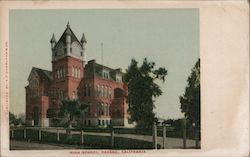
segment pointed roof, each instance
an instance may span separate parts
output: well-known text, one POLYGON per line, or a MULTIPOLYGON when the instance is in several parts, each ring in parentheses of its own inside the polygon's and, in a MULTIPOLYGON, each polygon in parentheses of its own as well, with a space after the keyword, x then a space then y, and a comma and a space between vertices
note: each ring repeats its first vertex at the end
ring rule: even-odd
POLYGON ((77 41, 81 46, 81 44, 73 32, 70 27, 69 22, 68 22, 67 26, 64 32, 57 43, 59 43, 61 41, 66 44, 66 36, 69 35, 71 36, 71 43, 77 41))
POLYGON ((33 67, 30 74, 29 79, 33 71, 34 72, 38 75, 38 76, 41 81, 52 81, 53 77, 52 79, 52 72, 47 70, 42 69, 34 67, 33 67))
POLYGON ((82 34, 81 43, 87 43, 84 33, 82 34))
POLYGON ((50 43, 54 43, 53 42, 55 43, 56 41, 54 33, 53 33, 52 37, 50 41, 50 43))

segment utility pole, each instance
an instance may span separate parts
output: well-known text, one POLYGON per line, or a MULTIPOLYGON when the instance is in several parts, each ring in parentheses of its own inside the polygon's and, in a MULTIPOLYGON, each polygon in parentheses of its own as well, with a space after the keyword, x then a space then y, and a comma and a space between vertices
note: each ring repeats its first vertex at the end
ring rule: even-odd
POLYGON ((101 42, 101 62, 103 66, 103 42, 101 42))

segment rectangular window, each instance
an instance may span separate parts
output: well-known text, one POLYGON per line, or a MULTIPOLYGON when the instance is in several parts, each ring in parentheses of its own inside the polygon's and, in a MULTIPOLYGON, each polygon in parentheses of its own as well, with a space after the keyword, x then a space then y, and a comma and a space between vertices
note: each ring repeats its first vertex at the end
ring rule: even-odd
POLYGON ((104 97, 104 86, 102 84, 101 91, 101 96, 104 97))
POLYGON ((91 90, 91 85, 89 85, 88 92, 88 96, 91 96, 91 92, 92 88, 91 90))
POLYGON ((102 125, 105 125, 105 121, 103 119, 102 121, 102 125))
POLYGON ((98 102, 97 107, 97 114, 99 117, 100 113, 100 107, 98 102))
POLYGON ((104 115, 104 104, 102 104, 101 107, 101 115, 104 115))
POLYGON ((98 84, 97 86, 97 89, 96 92, 97 90, 96 95, 98 98, 100 95, 100 88, 98 84))
POLYGON ((91 104, 89 102, 88 111, 88 115, 91 115, 91 104))
POLYGON ((109 79, 109 71, 104 70, 102 73, 102 77, 105 79, 109 79))
POLYGON ((109 97, 111 100, 112 94, 111 87, 109 87, 109 97))
POLYGON ((107 99, 109 95, 109 88, 110 87, 106 86, 106 95, 107 99))
POLYGON ((98 120, 98 125, 101 125, 101 120, 98 120))

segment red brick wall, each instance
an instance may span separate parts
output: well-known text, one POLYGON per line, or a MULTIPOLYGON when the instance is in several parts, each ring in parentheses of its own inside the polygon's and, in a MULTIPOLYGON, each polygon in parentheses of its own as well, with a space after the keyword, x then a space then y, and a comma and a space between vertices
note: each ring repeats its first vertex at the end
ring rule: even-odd
MULTIPOLYGON (((34 107, 38 107, 41 115, 43 108, 42 106, 47 106, 46 110, 49 105, 49 100, 48 96, 50 89, 49 83, 40 82, 38 88, 34 88, 37 90, 35 90, 28 86, 25 88, 26 92, 26 119, 31 121, 34 107), (34 91, 38 91, 38 95, 37 92, 34 91), (35 94, 37 95, 34 95, 35 94), (45 97, 47 98, 44 98, 45 97)), ((47 109, 46 111, 45 114, 47 111, 47 109)))
MULTIPOLYGON (((76 92, 80 82, 83 77, 84 73, 83 72, 83 64, 84 64, 82 60, 81 60, 69 56, 65 57, 56 61, 52 62, 52 72, 54 79, 53 85, 52 86, 52 90, 57 91, 62 91, 64 92, 64 96, 69 98, 72 99, 73 99, 73 91, 75 91, 76 92), (59 67, 65 67, 65 75, 67 76, 60 78, 56 77, 57 75, 57 69, 61 68, 59 67), (72 76, 72 68, 73 66, 79 68, 80 70, 80 78, 75 78, 77 77, 72 76)), ((77 93, 76 94, 77 96, 77 93)))
MULTIPOLYGON (((114 99, 114 89, 119 88, 123 90, 125 86, 125 92, 123 93, 128 93, 127 92, 126 84, 113 81, 114 80, 108 80, 101 78, 103 77, 96 76, 94 77, 90 77, 83 79, 80 86, 79 87, 79 97, 81 101, 86 103, 90 102, 91 103, 90 110, 89 118, 97 117, 102 118, 110 118, 113 113, 114 115, 114 110, 118 110, 117 109, 121 112, 121 116, 118 118, 127 117, 127 105, 125 99, 126 94, 121 98, 119 99, 114 99), (108 96, 109 97, 104 96, 104 97, 101 96, 97 97, 97 85, 99 85, 101 91, 101 87, 102 85, 106 86, 111 87, 111 93, 112 91, 111 98, 108 96), (107 116, 106 114, 97 116, 97 105, 98 103, 105 104, 105 107, 107 103, 108 104, 111 112, 107 116), (91 96, 84 96, 84 85, 86 84, 90 84, 92 88, 91 89, 91 96)), ((106 106, 104 109, 104 113, 106 113, 106 106)))
POLYGON ((47 116, 47 111, 49 107, 49 97, 47 96, 41 96, 40 103, 41 104, 40 109, 41 107, 40 116, 42 118, 46 118, 47 116))

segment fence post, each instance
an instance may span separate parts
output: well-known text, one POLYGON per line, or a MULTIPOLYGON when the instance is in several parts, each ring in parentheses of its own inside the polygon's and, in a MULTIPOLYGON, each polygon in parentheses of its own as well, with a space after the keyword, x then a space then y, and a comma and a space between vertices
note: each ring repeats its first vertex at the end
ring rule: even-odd
POLYGON ((183 118, 182 122, 182 126, 183 138, 183 148, 186 149, 186 118, 183 118))
POLYGON ((26 129, 24 127, 24 133, 23 131, 24 137, 25 140, 26 138, 26 129))
POLYGON ((153 141, 153 149, 157 149, 157 127, 156 122, 154 122, 153 129, 153 134, 152 132, 153 137, 152 135, 153 139, 152 138, 153 141))
POLYGON ((39 141, 41 141, 41 129, 39 129, 39 141))
POLYGON ((195 148, 198 149, 199 147, 199 131, 197 127, 196 126, 195 133, 195 148))
POLYGON ((14 129, 12 129, 11 132, 11 138, 14 139, 14 129))
POLYGON ((84 132, 85 131, 81 130, 81 144, 84 144, 84 132))
POLYGON ((114 146, 114 130, 112 126, 111 131, 111 148, 115 147, 114 146))
POLYGON ((59 130, 58 128, 57 130, 57 142, 59 142, 60 141, 59 130))
POLYGON ((166 137, 166 127, 164 123, 163 125, 163 149, 165 149, 166 137))

